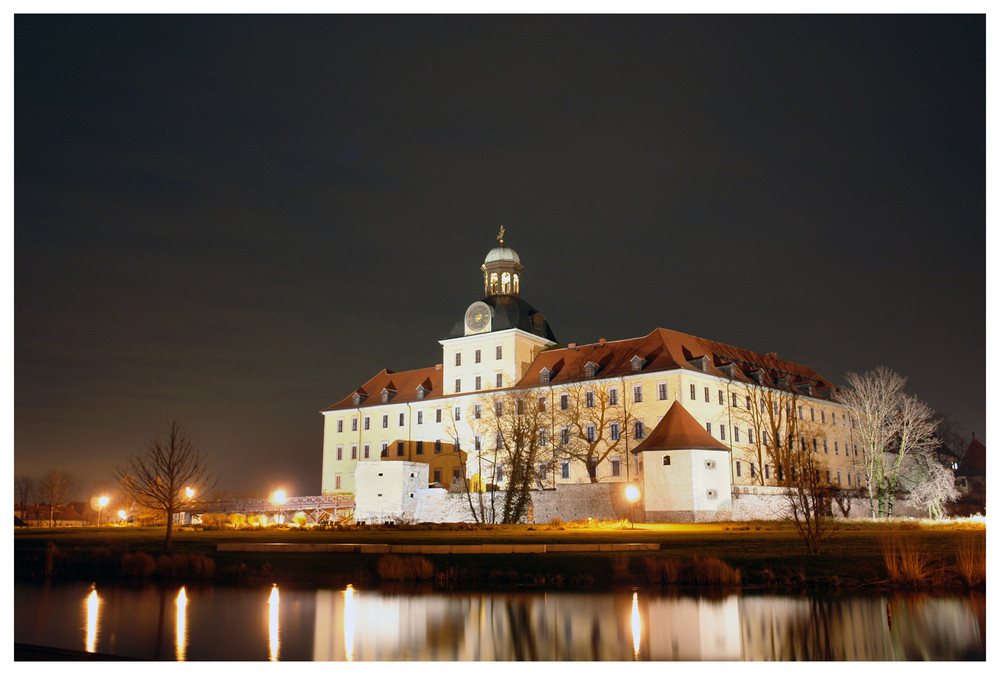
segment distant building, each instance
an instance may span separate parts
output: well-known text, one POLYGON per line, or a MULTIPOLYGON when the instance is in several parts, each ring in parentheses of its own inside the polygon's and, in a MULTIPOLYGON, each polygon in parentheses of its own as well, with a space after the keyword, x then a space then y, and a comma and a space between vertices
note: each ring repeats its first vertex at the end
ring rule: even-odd
MULTIPOLYGON (((489 251, 482 265, 484 296, 470 304, 449 335, 441 340, 442 364, 401 372, 384 369, 324 411, 322 493, 356 493, 359 468, 371 463, 402 461, 429 464, 428 484, 448 488, 462 473, 474 483, 504 487, 509 477, 493 460, 498 441, 485 424, 499 395, 525 400, 551 415, 552 422, 536 430, 546 455, 534 468, 538 488, 557 488, 567 484, 641 481, 647 471, 667 479, 661 463, 654 470, 642 461, 654 450, 678 450, 661 426, 673 406, 685 429, 700 428, 698 445, 684 449, 686 460, 703 467, 711 459, 715 472, 704 488, 721 506, 729 503, 731 486, 776 485, 782 472, 756 450, 777 441, 821 456, 827 483, 849 489, 863 486, 860 454, 845 409, 834 400, 835 386, 810 368, 796 363, 660 327, 641 337, 588 344, 559 344, 546 317, 521 297, 524 268, 516 251, 504 245, 501 230, 500 245, 489 251), (771 438, 755 417, 765 409, 761 392, 782 392, 767 408, 798 420, 800 438, 771 438), (576 425, 560 424, 558 414, 576 405, 580 410, 576 425), (580 456, 581 438, 597 446, 596 460, 580 456), (653 449, 648 441, 656 437, 667 445, 653 449)), ((683 507, 668 499, 653 511, 699 510, 702 498, 692 494, 683 507)), ((692 472, 688 481, 702 480, 692 472)))
POLYGON ((956 471, 956 485, 961 495, 961 500, 964 504, 986 507, 986 449, 985 445, 973 437, 956 471))

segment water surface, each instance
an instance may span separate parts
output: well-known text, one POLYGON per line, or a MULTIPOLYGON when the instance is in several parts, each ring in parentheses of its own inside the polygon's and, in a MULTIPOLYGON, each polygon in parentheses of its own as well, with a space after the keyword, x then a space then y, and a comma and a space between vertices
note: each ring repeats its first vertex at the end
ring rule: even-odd
POLYGON ((712 596, 671 595, 625 590, 597 593, 563 592, 393 592, 388 590, 256 588, 197 586, 129 586, 74 584, 15 584, 15 642, 155 660, 439 661, 758 660, 956 660, 985 658, 985 596, 980 593, 944 596, 898 593, 855 595, 771 595, 735 593, 712 596))

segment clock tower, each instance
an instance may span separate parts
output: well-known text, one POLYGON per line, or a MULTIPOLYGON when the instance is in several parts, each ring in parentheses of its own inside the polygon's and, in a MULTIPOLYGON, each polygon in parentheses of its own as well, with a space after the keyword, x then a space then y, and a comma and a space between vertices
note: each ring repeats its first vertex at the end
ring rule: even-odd
POLYGON ((456 394, 514 386, 521 378, 525 369, 541 350, 557 345, 557 341, 544 316, 520 297, 520 284, 523 267, 516 251, 504 244, 505 228, 501 227, 497 237, 499 245, 490 250, 481 266, 485 296, 469 305, 462 320, 457 323, 448 338, 440 341, 443 347, 444 394, 456 394))

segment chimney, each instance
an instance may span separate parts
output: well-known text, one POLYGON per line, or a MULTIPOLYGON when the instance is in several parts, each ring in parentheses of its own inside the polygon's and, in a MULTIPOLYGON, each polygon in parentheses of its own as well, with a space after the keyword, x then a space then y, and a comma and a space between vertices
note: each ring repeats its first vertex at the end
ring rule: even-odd
POLYGON ((578 343, 572 342, 568 344, 568 348, 571 349, 575 349, 578 343))
POLYGON ((435 366, 435 370, 439 372, 442 368, 442 364, 436 364, 435 366))
POLYGON ((599 344, 600 346, 604 346, 606 343, 606 339, 602 337, 602 338, 599 339, 599 344))

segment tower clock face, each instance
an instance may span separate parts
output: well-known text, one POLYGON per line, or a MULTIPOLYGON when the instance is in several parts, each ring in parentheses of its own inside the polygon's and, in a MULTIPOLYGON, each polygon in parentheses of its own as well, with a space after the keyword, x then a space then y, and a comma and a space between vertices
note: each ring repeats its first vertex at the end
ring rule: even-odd
POLYGON ((466 326, 469 332, 481 332, 489 326, 491 317, 491 311, 488 305, 482 302, 474 302, 468 309, 465 316, 465 320, 466 326))

